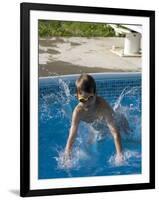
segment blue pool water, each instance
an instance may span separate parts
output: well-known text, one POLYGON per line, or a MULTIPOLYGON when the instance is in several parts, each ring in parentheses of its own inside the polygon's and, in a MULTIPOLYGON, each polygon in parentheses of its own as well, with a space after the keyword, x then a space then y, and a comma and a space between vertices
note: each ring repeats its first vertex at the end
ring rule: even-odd
POLYGON ((122 164, 116 164, 115 159, 115 149, 113 139, 108 129, 104 129, 107 132, 106 137, 100 140, 94 139, 93 143, 89 144, 89 133, 94 130, 91 124, 89 124, 82 122, 79 127, 77 137, 74 145, 73 154, 71 160, 71 165, 67 168, 63 163, 63 156, 64 150, 68 136, 71 120, 72 111, 78 102, 75 96, 75 79, 78 77, 68 78, 57 78, 39 79, 39 113, 38 162, 38 175, 39 179, 63 178, 72 177, 109 176, 107 175, 141 174, 141 163, 142 159, 141 148, 141 77, 139 73, 134 75, 124 76, 105 77, 104 75, 100 76, 94 76, 97 86, 98 95, 101 96, 107 100, 116 112, 121 113, 128 119, 131 131, 127 134, 123 132, 121 133, 124 156, 124 160, 122 164))

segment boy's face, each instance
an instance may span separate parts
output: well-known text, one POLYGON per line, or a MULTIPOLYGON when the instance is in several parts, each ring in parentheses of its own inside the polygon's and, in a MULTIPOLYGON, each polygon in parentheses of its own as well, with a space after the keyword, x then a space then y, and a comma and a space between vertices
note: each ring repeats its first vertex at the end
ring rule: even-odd
POLYGON ((79 91, 81 92, 78 92, 77 97, 80 102, 84 107, 88 108, 94 105, 95 104, 96 96, 94 93, 88 93, 83 91, 79 91))

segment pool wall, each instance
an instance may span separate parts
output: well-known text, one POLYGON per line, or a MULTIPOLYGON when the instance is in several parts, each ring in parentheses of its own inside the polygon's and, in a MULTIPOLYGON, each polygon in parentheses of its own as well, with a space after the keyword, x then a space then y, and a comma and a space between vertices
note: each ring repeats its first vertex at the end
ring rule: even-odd
MULTIPOLYGON (((111 98, 111 100, 116 101, 116 100, 122 92, 124 90, 128 90, 133 87, 141 87, 141 75, 140 71, 135 73, 99 73, 91 74, 94 78, 96 82, 97 88, 97 94, 105 98, 109 101, 111 98)), ((56 93, 60 92, 65 89, 64 86, 61 90, 61 84, 64 83, 68 86, 70 94, 73 95, 75 94, 75 82, 81 74, 77 74, 75 75, 69 75, 59 76, 49 77, 39 78, 39 97, 41 94, 48 93, 46 94, 56 93)), ((141 94, 141 90, 139 90, 140 92, 141 94)))

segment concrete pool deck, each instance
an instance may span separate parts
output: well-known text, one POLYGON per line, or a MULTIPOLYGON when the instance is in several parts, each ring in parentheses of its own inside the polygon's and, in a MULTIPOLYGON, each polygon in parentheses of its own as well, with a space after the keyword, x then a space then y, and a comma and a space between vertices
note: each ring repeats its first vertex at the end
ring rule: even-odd
POLYGON ((121 57, 111 52, 112 47, 115 46, 123 49, 124 43, 124 38, 120 37, 95 37, 91 38, 79 37, 52 37, 50 38, 39 38, 39 76, 41 77, 54 75, 77 74, 84 72, 89 73, 115 72, 141 72, 141 57, 121 57))

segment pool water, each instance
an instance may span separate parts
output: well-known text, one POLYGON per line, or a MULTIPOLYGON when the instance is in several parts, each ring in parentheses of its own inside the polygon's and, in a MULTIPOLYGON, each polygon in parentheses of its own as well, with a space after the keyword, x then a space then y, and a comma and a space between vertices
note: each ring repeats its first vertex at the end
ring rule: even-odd
POLYGON ((127 133, 121 132, 124 159, 121 164, 115 162, 115 148, 113 139, 107 128, 104 130, 108 134, 103 138, 94 137, 93 142, 89 143, 90 133, 94 131, 94 135, 98 135, 92 124, 88 124, 84 122, 80 123, 77 135, 75 142, 69 167, 66 167, 63 162, 63 155, 69 132, 71 121, 72 111, 78 102, 75 96, 75 88, 74 81, 64 80, 60 78, 57 79, 50 84, 39 84, 39 121, 38 154, 38 179, 45 179, 57 178, 78 177, 105 176, 113 175, 136 174, 140 174, 142 170, 141 165, 142 156, 141 151, 141 76, 125 79, 96 79, 98 95, 106 99, 116 112, 120 115, 124 115, 128 120, 130 127, 130 131, 127 133))

